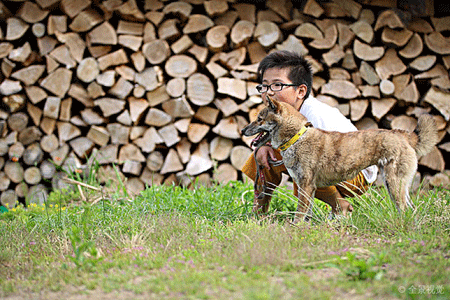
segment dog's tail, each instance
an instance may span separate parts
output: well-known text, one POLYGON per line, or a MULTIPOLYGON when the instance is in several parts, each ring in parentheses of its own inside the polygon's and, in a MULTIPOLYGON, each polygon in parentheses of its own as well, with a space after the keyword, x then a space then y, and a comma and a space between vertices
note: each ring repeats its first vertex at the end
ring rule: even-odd
POLYGON ((425 114, 420 116, 418 120, 418 124, 415 131, 418 137, 418 141, 414 148, 416 152, 418 157, 428 154, 438 142, 438 132, 435 120, 431 115, 425 114))

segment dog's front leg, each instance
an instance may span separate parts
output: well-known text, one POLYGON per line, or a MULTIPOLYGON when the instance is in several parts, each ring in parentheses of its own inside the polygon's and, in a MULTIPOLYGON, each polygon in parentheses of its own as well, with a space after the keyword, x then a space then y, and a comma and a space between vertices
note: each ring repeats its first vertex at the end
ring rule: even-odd
POLYGON ((314 197, 315 191, 316 191, 316 187, 314 183, 304 178, 303 179, 296 181, 298 186, 298 200, 297 213, 294 219, 294 223, 298 222, 299 220, 303 220, 307 221, 312 216, 310 211, 312 207, 311 203, 314 197))

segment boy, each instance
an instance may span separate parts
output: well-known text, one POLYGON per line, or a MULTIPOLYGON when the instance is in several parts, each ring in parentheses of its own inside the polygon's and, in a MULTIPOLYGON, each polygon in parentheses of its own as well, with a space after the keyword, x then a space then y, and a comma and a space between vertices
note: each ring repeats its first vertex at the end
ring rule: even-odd
MULTIPOLYGON (((311 65, 299 54, 287 51, 278 51, 270 54, 261 61, 258 68, 258 81, 262 83, 256 87, 264 102, 267 95, 279 101, 288 103, 303 114, 315 128, 331 131, 348 132, 358 130, 337 108, 333 108, 319 101, 310 95, 312 86, 312 76, 311 65)), ((243 173, 253 180, 259 179, 255 188, 255 195, 253 211, 267 213, 274 188, 280 184, 283 173, 288 173, 284 165, 270 165, 269 160, 278 162, 282 159, 280 153, 268 145, 255 149, 255 155, 251 155, 242 168, 243 173), (257 174, 256 161, 260 167, 260 173, 257 174)), ((363 194, 371 183, 375 181, 377 176, 377 166, 371 166, 358 174, 354 179, 343 182, 335 186, 320 188, 316 190, 315 197, 330 205, 334 214, 341 212, 345 215, 353 209, 351 204, 343 198, 363 194)), ((294 182, 294 195, 298 197, 298 191, 294 182)))

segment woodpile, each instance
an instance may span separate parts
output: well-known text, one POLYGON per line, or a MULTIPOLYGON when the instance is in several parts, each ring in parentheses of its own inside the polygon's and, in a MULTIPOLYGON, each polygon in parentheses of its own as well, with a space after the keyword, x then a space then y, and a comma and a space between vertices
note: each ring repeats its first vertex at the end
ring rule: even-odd
POLYGON ((431 174, 443 172, 448 162, 450 123, 450 17, 435 15, 432 1, 424 0, 403 8, 398 1, 376 0, 356 0, 304 1, 270 0, 258 3, 218 0, 161 1, 157 0, 76 0, 0 1, 0 97, 0 179, 1 203, 5 205, 21 201, 42 202, 51 188, 67 187, 62 171, 83 173, 94 161, 100 164, 99 177, 106 180, 119 174, 127 178, 126 187, 135 194, 147 186, 164 183, 189 185, 196 181, 204 183, 243 179, 239 169, 251 152, 250 139, 240 136, 240 130, 253 119, 262 105, 256 90, 256 71, 259 61, 272 50, 292 50, 304 54, 312 63, 314 74, 313 94, 319 99, 337 108, 360 128, 386 128, 413 129, 420 114, 433 113, 439 127, 440 142, 432 152, 420 160, 420 170, 431 174))

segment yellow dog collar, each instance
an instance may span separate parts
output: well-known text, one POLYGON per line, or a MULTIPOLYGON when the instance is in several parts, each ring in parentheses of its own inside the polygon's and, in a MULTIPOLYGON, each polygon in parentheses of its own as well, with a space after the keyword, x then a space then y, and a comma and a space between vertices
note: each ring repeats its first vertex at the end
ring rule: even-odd
POLYGON ((307 128, 306 126, 303 126, 300 131, 296 134, 287 142, 279 147, 278 150, 283 151, 287 150, 290 146, 291 146, 306 132, 307 128))

